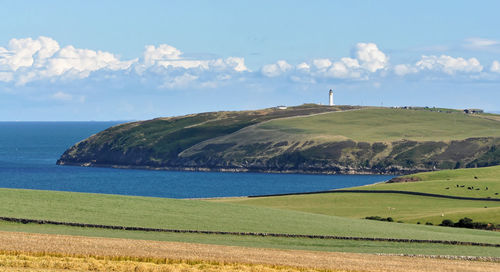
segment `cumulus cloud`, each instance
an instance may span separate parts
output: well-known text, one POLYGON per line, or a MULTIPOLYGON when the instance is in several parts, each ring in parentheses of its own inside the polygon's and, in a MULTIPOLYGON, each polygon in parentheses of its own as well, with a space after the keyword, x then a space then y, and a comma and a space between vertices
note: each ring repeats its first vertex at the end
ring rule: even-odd
POLYGON ((371 72, 375 72, 378 70, 386 68, 388 62, 388 58, 383 52, 379 50, 376 44, 372 43, 358 43, 356 46, 356 57, 360 62, 362 67, 367 70, 371 72))
POLYGON ((422 59, 416 63, 416 67, 421 70, 441 71, 447 74, 452 75, 458 72, 467 73, 477 73, 482 71, 483 67, 480 63, 476 58, 471 58, 467 60, 461 57, 455 58, 450 56, 442 55, 438 57, 436 56, 422 56, 422 59))
POLYGON ((115 54, 108 52, 77 48, 70 45, 61 48, 57 41, 47 37, 38 37, 40 38, 11 39, 7 47, 0 47, 0 81, 7 82, 14 82, 18 85, 23 85, 30 82, 38 80, 82 79, 88 77, 94 72, 102 71, 115 72, 121 71, 126 72, 135 72, 140 76, 147 71, 164 77, 165 86, 173 86, 177 83, 184 86, 187 81, 193 81, 191 75, 200 78, 196 73, 206 72, 211 73, 240 73, 248 71, 243 58, 235 57, 212 59, 193 59, 183 58, 181 51, 171 45, 161 44, 157 46, 151 45, 146 46, 141 58, 123 61, 115 54), (172 68, 177 72, 171 73, 172 68))
POLYGON ((415 64, 400 64, 393 67, 393 72, 399 76, 404 76, 410 74, 417 74, 425 71, 428 76, 429 73, 437 76, 442 75, 451 76, 460 75, 465 76, 469 75, 470 76, 479 74, 483 71, 483 67, 477 58, 471 58, 467 59, 460 57, 454 57, 446 55, 437 56, 433 55, 429 56, 424 55, 415 64))
MULTIPOLYGON (((495 79, 500 73, 500 63, 496 60, 486 72, 477 58, 466 59, 461 57, 426 55, 412 63, 389 63, 389 57, 374 43, 359 43, 354 46, 351 56, 334 59, 328 58, 319 58, 303 61, 296 65, 290 63, 286 60, 280 60, 274 63, 264 65, 255 72, 250 71, 245 64, 245 58, 234 56, 223 58, 186 58, 181 50, 169 44, 147 45, 141 55, 137 58, 125 60, 110 52, 78 48, 71 45, 62 46, 56 41, 47 37, 35 38, 13 39, 4 47, 0 47, 0 81, 6 84, 23 85, 37 81, 43 81, 51 84, 58 81, 67 82, 92 77, 96 82, 102 79, 117 82, 130 82, 149 85, 158 88, 189 88, 194 86, 204 88, 214 88, 226 84, 246 82, 252 84, 251 80, 262 80, 268 78, 285 78, 300 84, 316 84, 317 82, 379 80, 388 75, 387 71, 391 71, 394 75, 401 77, 412 75, 416 77, 420 75, 428 79, 444 76, 451 77, 457 76, 475 78, 481 74, 490 73, 484 78, 495 79)), ((490 47, 500 45, 496 41, 481 39, 470 39, 469 44, 476 47, 490 47)), ((54 93, 52 99, 65 100, 71 93, 54 93)), ((70 98, 76 102, 76 97, 70 98)))
POLYGON ((403 76, 408 74, 417 73, 418 71, 418 69, 410 65, 404 64, 399 64, 395 66, 394 67, 394 73, 399 76, 403 76))
POLYGON ((229 57, 223 60, 222 58, 205 60, 183 58, 181 50, 169 45, 163 44, 156 47, 152 45, 146 46, 143 56, 143 62, 136 67, 136 71, 141 73, 150 68, 160 67, 177 69, 176 68, 189 70, 187 69, 214 70, 219 71, 226 70, 230 70, 238 72, 243 72, 248 70, 244 62, 244 58, 234 57, 229 57))
POLYGON ((280 60, 273 64, 264 65, 261 70, 262 74, 268 77, 275 77, 280 75, 289 71, 294 67, 287 62, 283 60, 280 60))
POLYGON ((67 46, 61 49, 57 41, 50 38, 41 36, 37 39, 28 38, 22 39, 11 39, 7 48, 0 47, 0 68, 3 74, 0 78, 3 81, 11 81, 16 80, 16 83, 21 85, 34 80, 44 79, 58 77, 64 75, 70 77, 83 78, 88 76, 91 72, 103 69, 116 70, 127 69, 135 60, 123 62, 118 59, 114 54, 107 52, 84 49, 78 49, 71 46, 67 46))
MULTIPOLYGON (((302 62, 293 68, 300 74, 290 76, 292 80, 298 82, 315 82, 314 78, 331 79, 340 79, 365 80, 378 71, 387 69, 389 64, 388 57, 380 50, 376 44, 372 43, 358 43, 354 49, 354 58, 348 57, 344 57, 337 60, 322 58, 314 59, 308 62, 302 62), (309 76, 309 78, 305 78, 305 76, 309 76)), ((283 74, 275 64, 274 66, 266 66, 267 74, 271 76, 277 76, 283 74)))

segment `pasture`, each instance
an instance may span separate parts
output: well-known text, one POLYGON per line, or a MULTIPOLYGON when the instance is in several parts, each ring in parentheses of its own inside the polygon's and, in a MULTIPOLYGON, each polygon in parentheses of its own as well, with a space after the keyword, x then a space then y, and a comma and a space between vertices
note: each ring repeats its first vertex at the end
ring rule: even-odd
POLYGON ((493 167, 474 168, 450 170, 446 170, 431 172, 427 172, 404 176, 409 178, 414 177, 420 180, 416 182, 386 183, 381 183, 353 188, 351 189, 372 190, 395 190, 419 192, 468 197, 483 198, 495 198, 500 199, 500 166, 491 166, 493 167))
POLYGON ((310 116, 271 120, 256 126, 264 132, 273 133, 302 134, 312 137, 341 137, 355 141, 374 142, 388 142, 402 139, 420 141, 438 141, 461 140, 473 137, 494 137, 500 135, 500 124, 497 120, 468 115, 456 111, 452 111, 448 113, 425 110, 394 109, 388 108, 364 108, 359 110, 328 113, 310 116))

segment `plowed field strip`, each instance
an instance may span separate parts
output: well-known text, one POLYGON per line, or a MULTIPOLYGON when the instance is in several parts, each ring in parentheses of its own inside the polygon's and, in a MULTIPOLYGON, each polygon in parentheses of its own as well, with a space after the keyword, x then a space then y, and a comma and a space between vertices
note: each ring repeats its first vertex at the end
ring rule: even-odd
POLYGON ((500 263, 492 262, 435 259, 412 257, 390 256, 383 256, 367 254, 319 252, 308 251, 263 249, 227 246, 169 242, 86 237, 10 232, 0 232, 0 250, 9 251, 37 253, 44 252, 51 254, 63 254, 75 256, 104 256, 111 257, 124 256, 140 258, 166 258, 176 260, 209 261, 229 263, 274 265, 307 268, 353 271, 402 271, 406 272, 417 271, 500 271, 500 263))

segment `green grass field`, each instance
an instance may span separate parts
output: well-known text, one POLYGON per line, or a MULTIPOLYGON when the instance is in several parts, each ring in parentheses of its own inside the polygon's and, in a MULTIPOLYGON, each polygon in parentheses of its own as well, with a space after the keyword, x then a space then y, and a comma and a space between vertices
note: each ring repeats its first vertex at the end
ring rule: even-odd
MULTIPOLYGON (((336 216, 355 218, 363 218, 369 216, 391 217, 396 221, 402 221, 406 223, 419 223, 424 224, 428 222, 437 225, 445 219, 457 220, 464 217, 468 217, 478 222, 500 224, 500 202, 486 201, 459 200, 442 198, 397 194, 337 193, 325 194, 298 195, 255 198, 233 198, 214 200, 218 202, 233 203, 252 206, 273 208, 336 216)), ((351 188, 363 190, 394 190, 419 192, 472 197, 497 197, 493 192, 500 192, 500 166, 470 169, 447 170, 409 175, 419 177, 423 181, 398 183, 380 183, 373 185, 351 188), (467 186, 473 186, 482 190, 468 190, 467 186), (456 184, 465 184, 465 187, 456 187, 456 184)))
POLYGON ((472 137, 500 136, 500 122, 478 116, 466 115, 458 112, 446 113, 423 110, 416 110, 381 108, 365 108, 365 109, 308 116, 274 120, 262 124, 257 127, 270 133, 283 132, 290 134, 306 134, 312 136, 340 136, 357 141, 374 142, 378 141, 385 142, 403 139, 422 141, 460 140, 472 137))
POLYGON ((494 198, 500 199, 500 166, 495 166, 491 167, 448 170, 420 173, 406 176, 408 177, 417 177, 422 180, 418 182, 390 183, 382 183, 354 188, 354 189, 371 190, 396 190, 420 192, 448 195, 469 197, 494 198))
POLYGON ((393 194, 332 193, 328 194, 298 195, 260 198, 234 198, 215 200, 220 202, 233 203, 262 207, 269 207, 281 209, 353 218, 363 218, 370 216, 392 217, 397 221, 402 221, 406 223, 415 223, 420 222, 423 224, 430 222, 436 225, 441 223, 443 219, 449 219, 456 221, 461 218, 466 217, 472 218, 474 221, 500 224, 500 202, 472 201, 445 199, 429 197, 393 194))
POLYGON ((92 194, 61 192, 26 190, 0 189, 0 215, 12 217, 98 224, 202 230, 229 231, 267 232, 298 234, 315 234, 349 236, 401 238, 448 240, 500 243, 500 233, 496 232, 417 225, 402 224, 363 220, 288 210, 223 203, 216 203, 198 200, 182 200, 155 198, 92 194))

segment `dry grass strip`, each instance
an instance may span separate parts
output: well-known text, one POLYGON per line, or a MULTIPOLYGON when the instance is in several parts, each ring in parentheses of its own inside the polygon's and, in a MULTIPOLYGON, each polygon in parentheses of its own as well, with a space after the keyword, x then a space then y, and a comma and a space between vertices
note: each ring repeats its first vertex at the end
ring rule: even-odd
MULTIPOLYGON (((304 268, 309 269, 326 269, 336 271, 400 271, 404 272, 423 271, 500 271, 500 263, 457 260, 429 259, 424 258, 393 256, 382 256, 371 254, 341 253, 288 250, 263 249, 227 246, 171 242, 88 237, 11 232, 0 232, 0 250, 32 253, 46 253, 50 256, 85 256, 89 259, 103 257, 109 258, 127 256, 126 258, 143 258, 181 260, 186 263, 203 261, 234 264, 239 265, 249 264, 256 265, 286 266, 290 269, 304 268)), ((247 271, 261 271, 251 269, 247 271)), ((233 266, 232 270, 239 270, 233 266)))
POLYGON ((257 272, 314 272, 323 270, 256 264, 231 263, 210 261, 202 261, 178 260, 150 258, 116 257, 81 256, 54 254, 34 254, 18 252, 0 252, 0 271, 58 271, 62 270, 67 271, 127 271, 162 272, 177 271, 196 272, 205 271, 222 272, 226 271, 257 272))

